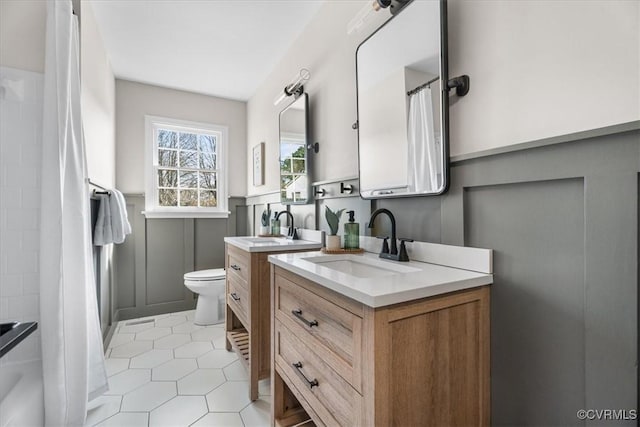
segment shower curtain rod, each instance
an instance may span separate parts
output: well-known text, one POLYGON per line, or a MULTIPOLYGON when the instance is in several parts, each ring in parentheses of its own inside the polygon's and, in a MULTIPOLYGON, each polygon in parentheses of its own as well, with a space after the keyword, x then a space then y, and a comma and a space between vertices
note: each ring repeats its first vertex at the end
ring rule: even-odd
POLYGON ((426 87, 430 87, 430 84, 440 79, 441 78, 437 77, 433 79, 421 85, 420 85, 413 89, 407 92, 407 96, 410 96, 418 92, 424 88, 426 87))

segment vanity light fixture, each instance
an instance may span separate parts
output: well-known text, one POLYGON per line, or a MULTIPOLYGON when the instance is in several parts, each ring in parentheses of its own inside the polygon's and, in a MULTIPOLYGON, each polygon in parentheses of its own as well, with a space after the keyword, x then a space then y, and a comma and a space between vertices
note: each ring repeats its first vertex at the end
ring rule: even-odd
POLYGON ((296 98, 301 95, 304 91, 303 84, 309 80, 310 76, 310 72, 307 68, 302 68, 292 79, 292 81, 284 87, 283 92, 279 94, 274 100, 274 106, 276 106, 285 99, 290 96, 294 96, 296 98))
POLYGON ((373 13, 390 7, 390 12, 393 16, 412 0, 374 0, 371 2, 366 4, 347 25, 347 34, 349 35, 360 30, 360 29, 364 24, 373 14, 373 13))

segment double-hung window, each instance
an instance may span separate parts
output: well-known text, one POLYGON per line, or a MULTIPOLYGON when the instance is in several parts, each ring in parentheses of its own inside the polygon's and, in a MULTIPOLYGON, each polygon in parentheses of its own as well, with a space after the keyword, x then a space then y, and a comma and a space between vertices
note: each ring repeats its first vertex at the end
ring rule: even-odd
POLYGON ((190 122, 158 117, 146 116, 147 162, 146 190, 145 201, 146 207, 145 214, 149 217, 227 217, 227 170, 226 165, 227 127, 218 125, 190 122))
POLYGON ((308 196, 308 172, 306 162, 306 148, 304 135, 295 134, 281 133, 280 140, 280 150, 281 154, 280 161, 280 178, 281 200, 294 203, 307 200, 308 196))

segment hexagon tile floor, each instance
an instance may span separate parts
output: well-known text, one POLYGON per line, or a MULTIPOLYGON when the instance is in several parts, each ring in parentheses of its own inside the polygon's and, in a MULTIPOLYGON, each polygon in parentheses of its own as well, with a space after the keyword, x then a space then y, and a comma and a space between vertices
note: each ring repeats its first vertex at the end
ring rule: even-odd
POLYGON ((110 390, 104 395, 89 404, 86 426, 107 426, 128 427, 149 426, 194 427, 213 426, 230 427, 269 426, 270 398, 269 380, 261 381, 259 390, 260 398, 252 403, 248 397, 248 375, 236 354, 224 349, 224 324, 205 327, 193 325, 194 311, 181 312, 119 322, 105 355, 110 390))

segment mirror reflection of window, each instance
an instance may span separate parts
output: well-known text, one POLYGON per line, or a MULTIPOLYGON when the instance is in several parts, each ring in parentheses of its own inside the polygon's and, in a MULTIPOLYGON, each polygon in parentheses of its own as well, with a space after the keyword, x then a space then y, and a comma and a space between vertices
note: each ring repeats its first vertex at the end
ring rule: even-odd
POLYGON ((308 185, 306 162, 306 147, 304 135, 298 134, 282 134, 280 142, 280 175, 281 201, 294 203, 302 201, 306 201, 306 189, 308 185))
POLYGON ((307 110, 308 96, 304 94, 280 113, 280 184, 281 204, 300 204, 308 202, 310 193, 309 168, 307 153, 307 110))

